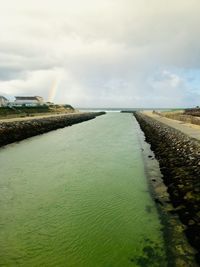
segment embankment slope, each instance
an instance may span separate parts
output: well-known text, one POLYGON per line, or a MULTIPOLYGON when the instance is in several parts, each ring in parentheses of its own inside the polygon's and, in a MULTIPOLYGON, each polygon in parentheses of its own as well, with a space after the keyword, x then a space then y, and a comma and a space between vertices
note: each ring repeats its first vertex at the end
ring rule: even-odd
POLYGON ((0 147, 5 145, 31 137, 37 135, 68 126, 85 121, 93 119, 98 116, 105 114, 105 112, 91 112, 87 113, 80 113, 64 115, 60 115, 52 117, 48 117, 23 120, 23 121, 1 122, 0 125, 0 147))
POLYGON ((151 147, 155 154, 159 162, 161 171, 163 175, 164 182, 167 186, 171 201, 174 207, 174 211, 177 212, 182 222, 185 226, 185 232, 191 245, 197 250, 196 259, 199 264, 200 262, 200 142, 186 135, 180 131, 142 113, 136 113, 134 114, 141 128, 145 134, 146 141, 151 144, 151 147))

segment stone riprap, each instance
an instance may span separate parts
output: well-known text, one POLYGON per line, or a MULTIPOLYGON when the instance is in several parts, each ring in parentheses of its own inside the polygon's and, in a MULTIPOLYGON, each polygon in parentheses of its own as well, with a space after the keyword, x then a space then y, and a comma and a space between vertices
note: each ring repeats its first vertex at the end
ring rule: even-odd
POLYGON ((184 113, 187 115, 197 116, 200 117, 200 108, 195 108, 193 109, 186 109, 184 113))
POLYGON ((93 119, 98 116, 105 114, 105 112, 90 112, 86 113, 80 113, 68 115, 63 115, 45 118, 25 120, 21 121, 3 122, 0 123, 0 146, 2 146, 31 137, 37 135, 54 130, 68 126, 85 121, 93 119))
POLYGON ((180 219, 185 226, 185 232, 191 245, 197 250, 196 258, 198 263, 200 263, 200 142, 187 136, 181 132, 154 119, 141 113, 137 112, 134 114, 142 129, 145 135, 147 143, 150 143, 151 147, 155 154, 159 162, 161 171, 163 175, 164 182, 167 186, 171 201, 174 207, 174 212, 178 213, 180 219))

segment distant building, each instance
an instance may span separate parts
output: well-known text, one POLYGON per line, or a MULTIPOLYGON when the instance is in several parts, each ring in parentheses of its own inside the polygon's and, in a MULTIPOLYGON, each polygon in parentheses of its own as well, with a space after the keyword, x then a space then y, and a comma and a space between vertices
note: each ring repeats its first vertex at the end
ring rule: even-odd
POLYGON ((42 97, 38 96, 17 96, 14 98, 16 98, 13 104, 19 106, 24 106, 22 105, 29 106, 34 106, 43 105, 44 103, 44 101, 42 97))
POLYGON ((7 100, 4 96, 0 96, 0 107, 3 107, 8 106, 9 100, 8 102, 8 98, 7 100))

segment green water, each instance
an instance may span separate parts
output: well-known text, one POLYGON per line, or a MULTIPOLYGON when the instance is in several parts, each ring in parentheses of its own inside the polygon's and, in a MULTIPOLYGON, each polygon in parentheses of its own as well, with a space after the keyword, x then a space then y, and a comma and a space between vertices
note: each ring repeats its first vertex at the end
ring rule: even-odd
POLYGON ((149 193, 140 146, 138 139, 138 125, 131 114, 114 113, 99 117, 93 120, 28 139, 17 144, 10 145, 0 150, 0 205, 1 209, 0 228, 0 266, 45 266, 92 267, 166 266, 164 245, 160 223, 158 217, 157 211, 149 193))

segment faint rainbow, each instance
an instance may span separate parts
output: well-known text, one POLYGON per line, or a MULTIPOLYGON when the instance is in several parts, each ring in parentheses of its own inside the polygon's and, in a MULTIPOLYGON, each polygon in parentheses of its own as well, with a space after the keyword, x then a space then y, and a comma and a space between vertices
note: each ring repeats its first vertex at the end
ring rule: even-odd
POLYGON ((53 102, 55 98, 57 92, 58 86, 58 78, 55 78, 53 81, 52 85, 49 91, 48 101, 51 102, 53 102))

